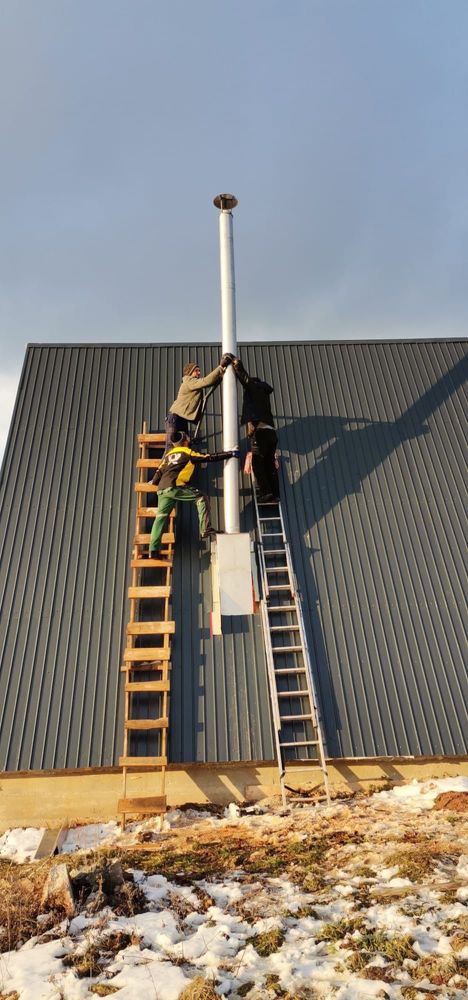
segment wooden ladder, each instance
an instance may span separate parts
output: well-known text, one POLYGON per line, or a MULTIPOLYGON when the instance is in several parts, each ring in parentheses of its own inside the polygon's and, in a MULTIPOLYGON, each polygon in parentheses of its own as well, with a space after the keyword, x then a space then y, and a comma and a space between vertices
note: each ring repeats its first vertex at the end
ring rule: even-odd
POLYGON ((123 754, 119 761, 123 771, 123 786, 122 797, 118 803, 118 810, 124 830, 127 815, 163 815, 166 810, 165 777, 167 767, 171 654, 171 643, 175 630, 175 623, 171 618, 171 605, 174 534, 174 513, 170 519, 167 532, 162 536, 162 548, 157 558, 148 559, 149 528, 158 509, 148 505, 148 494, 157 493, 157 486, 148 483, 161 461, 166 438, 164 433, 148 433, 145 423, 138 437, 139 456, 136 463, 137 477, 135 489, 137 495, 135 536, 131 563, 132 577, 128 592, 130 611, 122 670, 125 675, 124 729, 123 754), (157 776, 157 794, 150 797, 129 796, 129 770, 151 768, 157 776))

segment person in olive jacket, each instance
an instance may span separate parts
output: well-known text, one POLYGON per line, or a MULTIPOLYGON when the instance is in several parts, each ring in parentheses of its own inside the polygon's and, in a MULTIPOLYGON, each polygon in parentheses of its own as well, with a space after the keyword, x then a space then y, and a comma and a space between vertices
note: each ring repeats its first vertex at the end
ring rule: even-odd
POLYGON ((173 435, 170 450, 164 455, 160 465, 150 482, 159 486, 158 493, 158 509, 152 528, 149 547, 149 555, 151 559, 158 554, 169 515, 178 501, 195 503, 198 515, 200 538, 206 538, 217 534, 211 523, 209 498, 199 490, 187 485, 197 464, 222 460, 238 456, 238 449, 210 454, 204 454, 193 451, 190 447, 190 438, 185 432, 179 432, 173 435))
POLYGON ((202 376, 200 368, 196 362, 190 361, 183 367, 183 377, 178 394, 171 406, 165 421, 166 441, 166 451, 171 446, 171 437, 174 433, 181 432, 189 433, 189 422, 197 424, 201 416, 203 408, 203 389, 220 384, 226 369, 232 360, 232 355, 225 354, 221 357, 220 364, 206 376, 202 376))
POLYGON ((234 358, 232 362, 236 376, 243 388, 243 405, 241 419, 241 424, 245 425, 252 452, 252 467, 257 483, 258 491, 257 498, 258 502, 268 502, 279 498, 279 489, 275 458, 276 447, 278 439, 275 429, 270 400, 273 389, 267 382, 248 374, 239 358, 234 358))

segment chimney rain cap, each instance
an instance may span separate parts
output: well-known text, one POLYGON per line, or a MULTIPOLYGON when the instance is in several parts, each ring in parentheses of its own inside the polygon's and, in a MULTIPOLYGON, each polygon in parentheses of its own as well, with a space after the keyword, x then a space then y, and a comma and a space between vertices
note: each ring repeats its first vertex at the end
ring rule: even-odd
POLYGON ((213 200, 214 206, 221 210, 230 211, 237 206, 238 202, 237 198, 232 194, 227 193, 223 193, 216 196, 213 200))

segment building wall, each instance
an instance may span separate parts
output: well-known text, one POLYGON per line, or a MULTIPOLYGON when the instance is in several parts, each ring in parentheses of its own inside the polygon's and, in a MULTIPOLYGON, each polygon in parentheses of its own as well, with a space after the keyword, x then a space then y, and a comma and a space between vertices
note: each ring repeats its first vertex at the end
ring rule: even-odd
MULTIPOLYGON (((318 344, 314 343, 240 345, 245 367, 272 381, 280 443, 282 494, 325 722, 328 753, 334 757, 466 754, 466 521, 466 341, 318 344)), ((206 372, 216 365, 219 353, 213 346, 173 345, 31 345, 28 349, 0 480, 0 767, 7 771, 108 766, 117 763, 122 741, 121 655, 127 618, 126 590, 133 532, 136 437, 146 419, 151 430, 159 430, 177 390, 183 364, 195 355, 206 372)), ((223 637, 209 638, 210 577, 208 552, 197 541, 194 512, 185 510, 178 516, 173 606, 177 626, 172 675, 170 758, 174 762, 271 760, 273 748, 260 618, 228 619, 223 637)), ((221 467, 209 466, 200 474, 199 485, 211 493, 215 524, 223 525, 221 467)), ((220 391, 209 400, 203 444, 210 450, 221 447, 220 391)), ((248 482, 241 482, 242 530, 253 527, 248 482)))

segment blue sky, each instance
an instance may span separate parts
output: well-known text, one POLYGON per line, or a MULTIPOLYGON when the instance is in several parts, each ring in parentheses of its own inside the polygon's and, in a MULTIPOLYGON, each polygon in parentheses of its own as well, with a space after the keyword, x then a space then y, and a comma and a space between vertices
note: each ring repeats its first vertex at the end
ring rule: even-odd
POLYGON ((217 213, 211 201, 219 191, 234 191, 240 202, 234 216, 238 339, 365 339, 466 336, 468 313, 468 4, 463 0, 200 0, 0 0, 0 450, 5 436, 27 342, 219 340, 220 324, 217 213))

